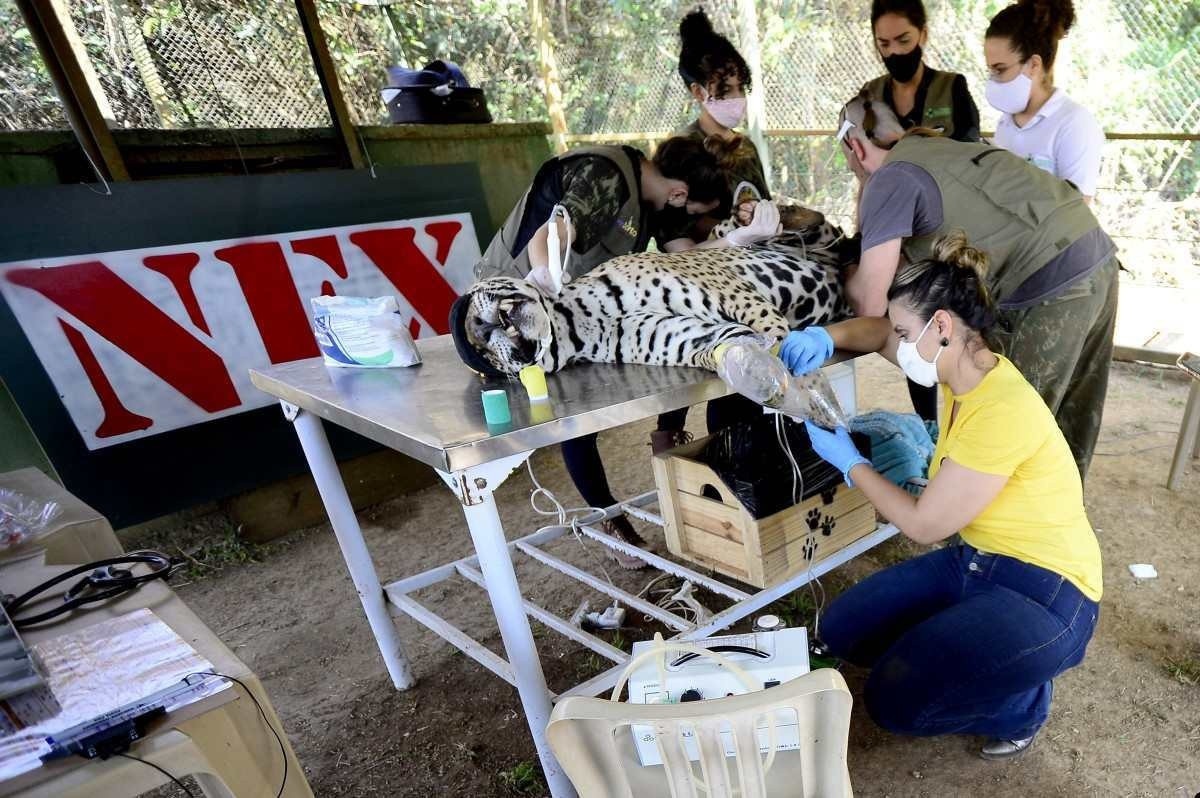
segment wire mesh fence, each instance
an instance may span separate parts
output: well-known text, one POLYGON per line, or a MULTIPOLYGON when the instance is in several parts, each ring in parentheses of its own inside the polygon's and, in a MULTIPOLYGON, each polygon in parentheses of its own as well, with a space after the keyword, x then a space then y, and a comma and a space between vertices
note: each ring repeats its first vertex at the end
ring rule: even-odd
POLYGON ((0 130, 47 129, 61 129, 67 127, 67 121, 57 96, 53 82, 35 46, 31 35, 16 7, 14 0, 0 0, 0 130))
POLYGON ((378 124, 386 121, 386 110, 380 98, 380 90, 387 85, 385 69, 396 64, 419 68, 438 58, 459 63, 471 84, 484 89, 495 121, 513 122, 545 120, 546 112, 537 64, 537 50, 530 30, 527 6, 523 0, 445 0, 433 3, 382 0, 366 3, 337 0, 317 0, 318 11, 352 116, 357 124, 378 124))
MULTIPOLYGON (((828 137, 787 135, 787 131, 832 129, 841 104, 883 69, 873 46, 869 20, 870 0, 759 0, 755 5, 763 70, 755 76, 756 90, 763 92, 771 159, 773 190, 821 209, 844 224, 852 223, 854 189, 838 147, 828 137)), ((1093 112, 1106 130, 1130 133, 1184 133, 1200 131, 1200 4, 1175 0, 1089 0, 1077 3, 1079 20, 1061 46, 1055 83, 1093 112)), ((695 2, 609 3, 565 2, 566 13, 553 20, 568 107, 571 134, 639 133, 649 146, 696 114, 675 72, 678 51, 677 24, 695 2)), ((1096 212, 1140 280, 1170 284, 1200 284, 1200 144, 1189 141, 1121 141, 1107 143, 1096 212)), ((936 67, 964 74, 980 108, 984 130, 993 129, 998 115, 983 100, 985 73, 982 42, 988 20, 1003 4, 993 0, 926 0, 930 31, 926 61, 936 67)), ((747 31, 740 25, 737 0, 704 3, 715 27, 745 51, 747 31)))
MULTIPOLYGON (((327 127, 329 116, 292 2, 285 0, 66 0, 72 29, 101 88, 102 111, 120 128, 327 127)), ((438 57, 458 61, 474 84, 485 89, 496 121, 542 121, 547 115, 537 47, 525 0, 317 0, 318 11, 353 119, 358 124, 381 124, 386 113, 379 95, 390 63, 418 67, 438 57)), ((542 10, 552 34, 569 134, 644 139, 646 146, 689 121, 696 112, 677 73, 678 22, 696 0, 542 0, 542 10)), ((1200 130, 1200 4, 1191 0, 1079 0, 1077 25, 1062 44, 1055 82, 1093 112, 1107 131, 1185 133, 1200 130)), ((883 69, 872 45, 868 0, 712 0, 703 4, 716 27, 744 50, 756 34, 763 63, 754 88, 763 94, 767 131, 830 129, 841 103, 883 69), (757 24, 746 27, 748 6, 757 24)), ((1186 141, 1113 141, 1106 148, 1097 212, 1142 273, 1167 282, 1194 279, 1200 251, 1200 144, 1186 141)), ((5 129, 62 128, 66 122, 49 77, 11 0, 0 0, 0 124, 5 129)), ((772 135, 769 139, 774 188, 848 222, 852 214, 852 189, 838 150, 827 138, 772 135)), ((926 58, 931 65, 965 74, 988 130, 997 116, 983 101, 983 31, 999 0, 927 0, 930 34, 926 58)))

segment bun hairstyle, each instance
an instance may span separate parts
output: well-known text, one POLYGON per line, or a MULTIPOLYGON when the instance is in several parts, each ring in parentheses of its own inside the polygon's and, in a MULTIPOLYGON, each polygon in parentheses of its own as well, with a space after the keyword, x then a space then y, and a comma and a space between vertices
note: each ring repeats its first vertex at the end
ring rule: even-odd
POLYGON ((688 186, 689 201, 709 202, 722 199, 728 194, 729 188, 725 165, 728 157, 719 137, 711 136, 702 142, 688 136, 675 136, 664 141, 656 148, 652 160, 664 177, 685 182, 688 186))
POLYGON ((922 0, 873 0, 871 8, 871 20, 872 28, 881 17, 888 14, 893 14, 904 17, 915 27, 919 30, 925 30, 927 22, 926 11, 922 0))
POLYGON ((704 149, 715 158, 719 168, 727 173, 741 173, 749 162, 757 162, 757 155, 755 150, 744 146, 745 138, 740 134, 734 133, 730 136, 712 135, 706 136, 703 141, 704 149))
POLYGON ((913 264, 899 274, 888 292, 888 301, 901 300, 923 319, 928 319, 939 309, 950 311, 960 318, 971 329, 985 336, 996 322, 996 311, 986 284, 986 275, 989 263, 988 254, 970 245, 964 232, 957 230, 935 238, 932 247, 932 257, 913 264))
POLYGON ((1040 55, 1045 72, 1050 73, 1056 59, 1059 41, 1064 37, 1075 22, 1076 16, 1072 0, 1020 0, 1004 8, 993 17, 985 33, 985 38, 1002 38, 1008 40, 1024 62, 1034 55, 1040 55))
POLYGON ((731 78, 738 78, 744 91, 749 91, 752 83, 751 71, 743 57, 727 38, 715 32, 707 15, 700 7, 685 16, 679 26, 681 45, 677 70, 688 90, 694 82, 706 88, 716 80, 718 86, 714 97, 721 98, 724 94, 726 81, 731 78))

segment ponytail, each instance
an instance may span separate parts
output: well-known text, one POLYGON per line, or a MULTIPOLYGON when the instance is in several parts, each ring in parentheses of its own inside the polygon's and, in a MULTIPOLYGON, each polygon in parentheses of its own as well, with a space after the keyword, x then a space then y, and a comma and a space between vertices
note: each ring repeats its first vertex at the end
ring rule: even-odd
POLYGON ((1008 40, 1024 62, 1036 54, 1042 58, 1044 71, 1051 73, 1057 54, 1059 41, 1064 37, 1075 22, 1076 16, 1072 0, 1020 0, 1004 8, 993 17, 985 33, 985 38, 1002 38, 1008 40))
POLYGON ((943 309, 954 313, 971 329, 985 336, 996 322, 996 311, 985 281, 990 259, 986 253, 970 245, 963 231, 959 230, 942 235, 933 241, 931 257, 913 264, 898 275, 888 294, 888 301, 901 300, 923 319, 928 319, 938 310, 943 309))

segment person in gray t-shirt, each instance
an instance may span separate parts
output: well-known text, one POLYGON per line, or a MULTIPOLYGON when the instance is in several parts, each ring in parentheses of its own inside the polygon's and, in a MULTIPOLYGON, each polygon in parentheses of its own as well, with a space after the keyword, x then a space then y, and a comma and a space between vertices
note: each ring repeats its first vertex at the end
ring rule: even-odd
POLYGON ((1118 291, 1118 264, 1114 242, 1101 228, 1077 189, 1002 149, 934 137, 908 136, 890 108, 861 94, 843 107, 838 137, 851 168, 863 184, 859 207, 862 252, 858 266, 846 271, 846 296, 857 315, 881 316, 886 313, 886 294, 905 258, 917 261, 933 235, 960 229, 989 256, 988 287, 999 310, 998 331, 992 344, 1011 360, 1048 403, 1071 447, 1081 474, 1086 473, 1098 433, 1107 384, 1118 291))

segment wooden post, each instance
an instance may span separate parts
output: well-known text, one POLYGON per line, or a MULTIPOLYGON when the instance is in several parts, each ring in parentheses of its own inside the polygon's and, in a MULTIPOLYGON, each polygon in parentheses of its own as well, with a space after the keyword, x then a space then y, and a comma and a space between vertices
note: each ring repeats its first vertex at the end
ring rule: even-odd
POLYGON ((134 0, 116 0, 109 5, 117 18, 126 42, 160 123, 165 128, 171 129, 179 127, 178 120, 170 101, 166 90, 145 40, 142 27, 137 20, 137 7, 134 0))
POLYGON ((17 6, 54 82, 65 112, 80 145, 103 178, 116 181, 129 181, 130 176, 104 116, 107 105, 78 37, 70 34, 74 29, 61 0, 16 0, 17 6))
POLYGON ((739 49, 757 82, 756 88, 748 95, 747 112, 747 132, 757 149, 761 160, 766 181, 770 186, 772 173, 769 149, 765 134, 767 127, 765 100, 764 74, 762 64, 756 4, 754 0, 738 0, 739 49))
POLYGON ((333 126, 343 141, 351 166, 356 169, 365 167, 367 163, 354 128, 319 19, 314 0, 295 0, 296 9, 327 104, 333 126))
POLYGON ((566 138, 568 131, 562 100, 562 94, 557 64, 553 44, 553 36, 548 22, 543 11, 542 0, 528 0, 530 24, 537 41, 539 64, 552 131, 552 140, 554 151, 559 154, 567 151, 566 138))

